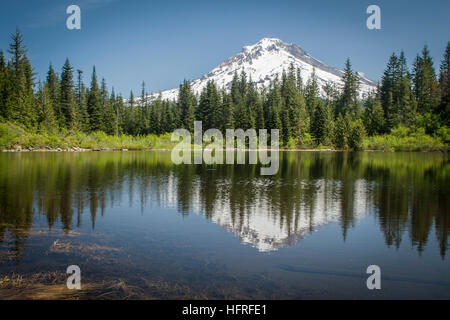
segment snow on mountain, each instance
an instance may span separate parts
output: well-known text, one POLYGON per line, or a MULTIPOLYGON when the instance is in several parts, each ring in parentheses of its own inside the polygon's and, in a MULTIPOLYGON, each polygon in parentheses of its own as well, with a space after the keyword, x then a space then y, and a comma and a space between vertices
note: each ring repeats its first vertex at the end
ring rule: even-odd
MULTIPOLYGON (((262 252, 276 251, 283 247, 294 246, 304 238, 329 224, 341 222, 342 216, 342 204, 338 201, 332 201, 330 192, 325 192, 325 180, 317 180, 316 185, 317 190, 315 203, 313 208, 306 204, 299 207, 297 212, 292 214, 293 218, 290 220, 283 219, 279 212, 273 212, 271 208, 273 204, 262 202, 248 208, 243 219, 234 217, 228 204, 218 203, 215 209, 211 216, 211 220, 225 229, 239 237, 241 242, 248 244, 262 252)), ((367 213, 367 205, 366 192, 367 186, 365 180, 358 180, 355 184, 355 196, 353 200, 355 205, 353 215, 355 221, 363 219, 367 213)))
MULTIPOLYGON (((318 60, 312 57, 301 48, 295 44, 287 43, 275 38, 263 38, 258 43, 248 46, 244 46, 241 52, 236 55, 229 58, 208 73, 203 75, 201 78, 191 81, 191 87, 198 96, 209 80, 213 80, 221 88, 230 89, 233 76, 235 71, 239 73, 243 70, 257 84, 258 88, 264 86, 268 87, 271 81, 278 75, 280 79, 283 70, 287 71, 292 62, 296 68, 300 68, 304 85, 310 77, 314 68, 316 73, 321 91, 323 93, 322 87, 329 81, 339 87, 342 87, 342 82, 343 70, 329 66, 318 60)), ((376 82, 365 78, 363 73, 357 72, 360 79, 360 96, 362 97, 371 91, 376 89, 376 82)), ((151 99, 157 98, 161 92, 162 99, 176 100, 178 95, 178 88, 177 88, 150 94, 151 99)), ((135 99, 139 104, 139 98, 135 99)))
MULTIPOLYGON (((341 181, 327 181, 320 179, 303 186, 316 190, 313 203, 303 199, 299 201, 299 206, 292 206, 290 215, 286 215, 287 211, 272 201, 266 196, 274 182, 269 182, 261 178, 253 182, 251 187, 254 193, 254 198, 251 203, 237 205, 230 200, 231 179, 225 179, 218 181, 221 186, 217 191, 216 197, 213 201, 208 203, 209 212, 207 212, 202 194, 203 187, 200 179, 196 179, 190 189, 189 211, 198 215, 206 216, 213 222, 238 237, 241 243, 250 245, 260 252, 269 252, 296 245, 311 234, 331 224, 341 223, 342 219, 343 199, 336 198, 336 194, 340 193, 343 187, 341 181)), ((369 186, 365 180, 361 179, 355 181, 353 199, 345 199, 353 202, 352 222, 355 223, 365 218, 371 210, 372 206, 367 196, 367 190, 369 186)), ((167 192, 151 192, 151 200, 168 207, 179 208, 179 200, 180 192, 176 175, 172 175, 166 180, 167 186, 160 187, 167 192)))

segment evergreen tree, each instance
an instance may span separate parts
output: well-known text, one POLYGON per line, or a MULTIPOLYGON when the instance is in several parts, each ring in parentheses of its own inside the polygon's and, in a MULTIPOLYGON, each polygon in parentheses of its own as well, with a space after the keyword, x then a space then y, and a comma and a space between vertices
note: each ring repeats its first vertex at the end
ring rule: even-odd
POLYGON ((221 125, 220 129, 224 135, 226 133, 226 129, 233 129, 234 127, 234 108, 232 100, 232 96, 224 90, 222 92, 222 102, 221 121, 221 125))
POLYGON ((63 66, 61 75, 60 92, 60 106, 62 113, 64 117, 64 127, 68 129, 75 130, 80 130, 80 122, 78 118, 78 114, 76 105, 76 101, 74 89, 73 73, 73 69, 70 64, 69 60, 67 58, 63 66))
POLYGON ((358 151, 363 149, 363 141, 365 134, 365 129, 361 119, 357 119, 359 120, 349 122, 351 123, 350 124, 348 139, 348 144, 349 148, 355 151, 358 151))
POLYGON ((157 134, 161 134, 163 131, 163 126, 161 120, 162 100, 161 94, 160 94, 157 99, 153 102, 151 106, 150 117, 151 129, 151 133, 157 134))
POLYGON ((281 93, 281 87, 277 78, 276 78, 273 83, 267 95, 266 104, 266 108, 265 106, 267 116, 265 116, 266 121, 265 125, 267 129, 275 129, 279 130, 279 137, 281 141, 284 141, 283 136, 283 127, 280 114, 283 107, 283 99, 281 93))
POLYGON ((306 108, 305 98, 296 85, 296 80, 293 66, 292 64, 283 82, 282 91, 283 99, 281 117, 283 128, 283 137, 282 141, 286 145, 291 141, 302 144, 303 136, 309 128, 310 122, 310 116, 306 108))
POLYGON ((414 108, 415 104, 414 101, 414 97, 411 90, 411 77, 408 71, 406 60, 405 56, 402 50, 399 57, 399 68, 398 99, 398 107, 399 119, 405 126, 409 126, 413 122, 414 118, 414 108))
POLYGON ((103 131, 104 127, 103 126, 103 120, 102 99, 101 94, 97 79, 96 69, 94 65, 93 70, 91 84, 88 99, 88 103, 89 123, 90 131, 103 131))
POLYGON ((206 130, 212 128, 220 128, 221 102, 221 98, 220 93, 217 88, 213 81, 209 81, 201 94, 199 103, 198 107, 196 111, 196 119, 203 122, 203 129, 206 130))
POLYGON ((23 41, 22 35, 17 27, 15 34, 10 35, 12 40, 8 52, 12 55, 11 63, 9 65, 9 77, 10 84, 4 108, 4 113, 7 119, 24 125, 29 128, 35 127, 37 117, 36 110, 36 103, 34 95, 34 75, 29 61, 27 57, 27 51, 23 41))
POLYGON ((422 52, 422 56, 417 55, 413 68, 414 95, 417 102, 417 111, 422 115, 426 113, 434 111, 438 104, 438 91, 436 77, 432 59, 429 53, 427 45, 425 46, 422 52))
POLYGON ((82 131, 87 132, 89 131, 89 119, 87 107, 87 102, 86 89, 84 84, 82 78, 83 71, 79 69, 77 71, 77 84, 75 89, 76 101, 78 116, 77 116, 79 120, 82 131))
POLYGON ((301 71, 300 68, 297 67, 296 76, 297 87, 300 92, 303 93, 304 88, 303 87, 303 80, 301 75, 301 71))
POLYGON ((184 80, 183 84, 180 86, 179 90, 178 103, 178 107, 180 111, 180 117, 181 127, 193 133, 194 126, 195 114, 195 107, 197 103, 195 96, 188 81, 184 80))
POLYGON ((102 111, 102 123, 103 131, 111 136, 115 133, 116 115, 115 111, 111 102, 106 83, 106 79, 102 78, 100 93, 101 97, 102 111))
POLYGON ((126 112, 125 111, 124 100, 122 96, 120 94, 116 96, 114 92, 114 88, 112 88, 111 99, 111 101, 113 101, 114 110, 116 114, 115 134, 118 135, 122 133, 126 130, 125 123, 126 115, 125 117, 126 112))
POLYGON ((450 126, 450 72, 449 68, 450 60, 450 42, 448 42, 444 56, 440 66, 439 80, 440 102, 438 112, 441 118, 441 122, 446 126, 450 126))
POLYGON ((384 111, 386 120, 386 131, 388 132, 401 123, 407 126, 412 122, 413 109, 414 107, 413 96, 411 92, 411 82, 403 50, 398 58, 394 52, 390 58, 382 78, 382 83, 380 91, 382 104, 384 111))
POLYGON ((2 50, 0 50, 0 120, 2 120, 6 118, 6 101, 9 90, 8 85, 9 81, 8 76, 8 71, 4 54, 2 50))
POLYGON ((347 117, 344 118, 344 117, 340 112, 336 120, 333 132, 333 142, 336 148, 342 149, 346 149, 348 145, 348 141, 349 125, 347 117))
POLYGON ((54 113, 56 120, 60 129, 65 126, 65 120, 64 115, 61 108, 60 99, 60 84, 58 78, 58 76, 54 70, 51 63, 49 69, 47 75, 46 83, 48 90, 49 97, 54 113))
POLYGON ((352 119, 356 119, 359 115, 359 103, 358 99, 359 79, 357 75, 353 72, 351 66, 350 59, 347 59, 345 66, 344 74, 343 79, 344 85, 340 99, 338 104, 337 113, 344 115, 348 113, 352 118, 352 119))
POLYGON ((383 133, 385 125, 384 122, 384 112, 379 99, 376 94, 372 94, 367 97, 365 104, 365 109, 363 117, 363 122, 369 136, 371 136, 383 133))
POLYGON ((314 116, 315 110, 320 101, 319 94, 319 87, 317 78, 315 70, 313 67, 313 71, 310 78, 308 80, 305 89, 305 96, 306 104, 309 115, 311 118, 314 116))
POLYGON ((327 121, 329 121, 327 109, 327 106, 323 103, 319 101, 316 106, 313 117, 311 123, 311 134, 313 135, 316 145, 324 144, 327 137, 327 131, 326 133, 327 125, 327 121))
POLYGON ((42 84, 40 81, 37 95, 38 103, 38 118, 39 128, 41 132, 48 133, 55 133, 58 127, 56 119, 54 115, 54 111, 50 97, 48 86, 42 84))

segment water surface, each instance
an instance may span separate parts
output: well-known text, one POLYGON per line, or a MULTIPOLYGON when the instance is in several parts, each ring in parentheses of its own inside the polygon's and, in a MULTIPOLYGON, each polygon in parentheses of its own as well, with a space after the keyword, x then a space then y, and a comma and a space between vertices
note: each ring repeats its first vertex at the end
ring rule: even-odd
MULTIPOLYGON (((450 165, 446 153, 389 153, 281 152, 280 169, 276 176, 261 176, 259 165, 173 165, 170 159, 170 152, 140 152, 35 153, 0 153, 0 278, 14 274, 28 279, 37 274, 64 273, 68 265, 78 264, 82 271, 82 284, 96 283, 96 290, 85 290, 84 298, 200 298, 217 299, 406 298, 450 298, 450 265, 447 252, 450 223, 450 165), (382 274, 382 290, 368 290, 366 268, 373 264, 380 266, 382 274)), ((13 289, 0 283, 0 297, 5 298, 13 289)), ((36 290, 47 290, 52 284, 52 279, 36 290)))

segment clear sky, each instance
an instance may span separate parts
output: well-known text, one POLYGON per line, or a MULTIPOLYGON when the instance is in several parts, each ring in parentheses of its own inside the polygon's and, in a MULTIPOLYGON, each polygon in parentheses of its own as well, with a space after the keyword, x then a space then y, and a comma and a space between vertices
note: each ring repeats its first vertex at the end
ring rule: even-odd
POLYGON ((105 77, 109 88, 113 86, 127 98, 131 89, 139 94, 141 82, 145 81, 150 92, 177 87, 183 79, 194 79, 209 71, 225 59, 241 51, 242 46, 253 44, 264 37, 275 37, 287 42, 296 43, 311 55, 329 65, 342 68, 346 58, 350 56, 355 70, 364 72, 370 79, 379 80, 390 54, 404 48, 409 65, 425 43, 429 46, 436 68, 440 63, 446 45, 450 38, 450 1, 446 0, 349 0, 241 1, 133 0, 65 0, 13 1, 1 0, 0 23, 0 49, 6 50, 17 24, 23 33, 31 61, 38 78, 44 79, 50 61, 59 72, 67 56, 75 69, 82 69, 85 73, 85 82, 89 83, 92 66, 96 65, 99 76, 105 77), (81 30, 67 30, 66 25, 66 7, 75 3, 81 7, 81 30), (381 7, 381 30, 367 30, 366 25, 366 7, 375 3, 381 7))

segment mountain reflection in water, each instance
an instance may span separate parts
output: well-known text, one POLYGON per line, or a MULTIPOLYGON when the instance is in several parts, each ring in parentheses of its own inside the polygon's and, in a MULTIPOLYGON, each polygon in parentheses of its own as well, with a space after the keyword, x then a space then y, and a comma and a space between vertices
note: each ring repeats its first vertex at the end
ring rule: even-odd
POLYGON ((86 153, 14 153, 0 154, 0 243, 19 261, 35 216, 45 216, 49 229, 61 220, 61 227, 66 233, 90 222, 93 230, 99 222, 98 215, 108 215, 109 208, 122 207, 124 212, 138 203, 144 215, 153 207, 175 208, 181 215, 200 214, 238 236, 243 243, 248 243, 261 252, 272 251, 298 244, 300 239, 330 223, 339 223, 344 240, 348 230, 357 224, 358 220, 370 215, 376 218, 387 246, 399 246, 402 240, 408 241, 421 253, 431 237, 436 237, 441 256, 444 260, 448 243, 450 191, 450 167, 447 155, 434 153, 350 153, 328 152, 282 152, 280 159, 280 172, 274 176, 261 176, 258 165, 178 165, 172 165, 169 152, 90 152, 86 153), (90 214, 90 221, 82 214, 87 210, 90 214))

